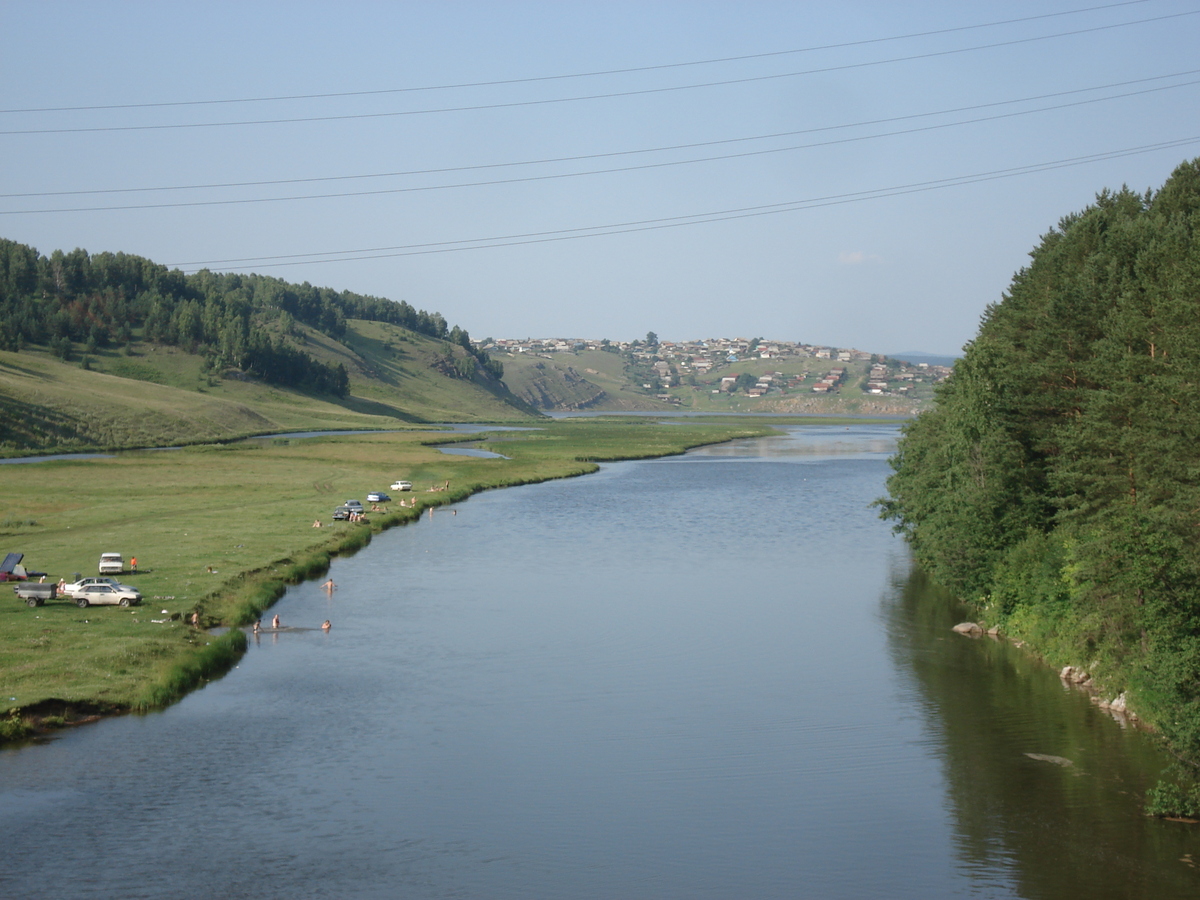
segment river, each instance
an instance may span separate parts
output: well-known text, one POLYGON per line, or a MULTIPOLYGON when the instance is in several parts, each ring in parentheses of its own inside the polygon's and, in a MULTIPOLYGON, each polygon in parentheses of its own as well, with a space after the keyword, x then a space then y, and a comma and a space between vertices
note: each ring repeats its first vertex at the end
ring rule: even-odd
POLYGON ((962 613, 912 571, 904 545, 868 505, 883 489, 895 426, 791 427, 787 436, 723 445, 668 459, 606 465, 593 476, 489 492, 382 535, 354 557, 334 561, 332 597, 313 583, 296 586, 273 608, 294 631, 255 639, 237 669, 161 713, 112 719, 0 754, 0 896, 30 898, 952 898, 1196 897, 1200 892, 1198 831, 1141 815, 1141 796, 1166 762, 1150 737, 1119 725, 1011 646, 949 633, 962 613))

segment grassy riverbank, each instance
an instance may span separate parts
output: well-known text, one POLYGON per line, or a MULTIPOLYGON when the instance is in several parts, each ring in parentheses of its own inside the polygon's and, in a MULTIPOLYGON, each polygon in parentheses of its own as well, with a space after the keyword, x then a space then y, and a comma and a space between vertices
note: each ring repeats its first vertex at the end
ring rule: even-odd
POLYGON ((331 556, 361 549, 377 531, 417 518, 427 508, 464 499, 481 490, 594 472, 598 461, 666 456, 699 445, 770 433, 771 425, 761 420, 683 421, 665 426, 641 419, 545 421, 537 430, 470 435, 510 459, 487 459, 443 454, 429 442, 459 440, 465 436, 422 432, 385 433, 300 440, 278 439, 129 453, 108 459, 56 461, 3 468, 6 487, 0 529, 6 550, 24 552, 29 567, 70 579, 74 571, 92 575, 100 552, 115 551, 138 558, 139 574, 126 576, 147 598, 139 608, 80 608, 61 600, 33 609, 0 591, 0 738, 19 736, 34 712, 70 719, 72 709, 88 712, 154 708, 167 704, 236 661, 245 644, 239 629, 215 638, 207 628, 246 625, 268 608, 288 585, 324 572, 331 556), (414 482, 413 494, 415 509, 389 504, 388 514, 370 514, 368 524, 331 523, 330 514, 343 500, 386 488, 399 477, 414 482), (193 611, 201 614, 203 629, 186 624, 193 611))

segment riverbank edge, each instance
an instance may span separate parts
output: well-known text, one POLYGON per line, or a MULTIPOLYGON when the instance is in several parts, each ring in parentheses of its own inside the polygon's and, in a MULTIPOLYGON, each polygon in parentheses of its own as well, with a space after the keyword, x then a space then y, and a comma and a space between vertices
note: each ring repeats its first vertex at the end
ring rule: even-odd
MULTIPOLYGON (((249 440, 290 439, 291 435, 307 433, 304 429, 296 429, 291 432, 272 430, 243 433, 232 433, 228 436, 176 441, 167 447, 157 445, 133 443, 117 445, 83 445, 40 452, 26 452, 19 448, 0 448, 0 464, 10 464, 9 460, 27 460, 31 463, 52 460, 62 456, 143 452, 190 447, 216 446, 233 444, 249 440)), ((336 429, 332 431, 367 434, 402 432, 424 432, 441 426, 472 425, 506 427, 538 427, 538 423, 547 421, 549 416, 541 416, 488 421, 466 420, 459 422, 444 420, 436 422, 404 422, 395 426, 388 426, 336 429)), ((455 433, 446 430, 447 435, 455 433)))
POLYGON ((1162 748, 1177 761, 1165 771, 1159 781, 1146 795, 1144 802, 1147 815, 1183 824, 1200 825, 1200 763, 1180 755, 1171 745, 1153 719, 1138 712, 1135 698, 1129 696, 1127 689, 1119 689, 1111 683, 1111 678, 1125 684, 1128 679, 1121 671, 1107 679, 1097 677, 1085 666, 1054 659, 1053 650, 1044 646, 1026 631, 1009 632, 1006 619, 989 616, 987 602, 954 598, 978 617, 974 620, 955 627, 955 631, 970 639, 986 637, 1005 641, 1034 661, 1056 673, 1066 688, 1084 693, 1091 703, 1106 713, 1120 727, 1130 727, 1154 736, 1162 748), (981 630, 976 633, 961 630, 962 625, 974 625, 981 630))
MULTIPOLYGON (((334 558, 351 556, 367 546, 376 534, 417 521, 428 510, 460 502, 480 492, 583 476, 598 471, 601 463, 643 460, 681 455, 692 449, 744 439, 741 435, 680 445, 681 449, 662 452, 648 451, 574 458, 577 469, 541 476, 499 479, 470 486, 413 495, 421 504, 376 517, 291 557, 285 557, 239 573, 200 599, 196 606, 202 628, 229 627, 225 633, 211 636, 205 644, 183 654, 131 704, 118 704, 88 699, 70 700, 47 698, 25 707, 13 707, 0 722, 0 748, 41 738, 63 728, 92 723, 111 716, 148 712, 170 706, 197 688, 228 673, 240 660, 249 646, 243 627, 252 623, 284 595, 288 587, 326 574, 334 558)), ((444 435, 422 443, 433 446, 480 439, 479 435, 444 435)), ((763 436, 780 432, 764 425, 763 436)))

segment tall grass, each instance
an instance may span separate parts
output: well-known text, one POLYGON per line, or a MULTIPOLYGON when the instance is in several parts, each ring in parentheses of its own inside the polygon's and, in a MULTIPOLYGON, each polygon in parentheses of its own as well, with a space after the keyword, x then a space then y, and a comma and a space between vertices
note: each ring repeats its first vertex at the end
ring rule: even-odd
POLYGON ((247 637, 240 629, 233 629, 221 635, 215 635, 188 657, 176 660, 132 704, 134 710, 144 711, 169 705, 203 683, 225 673, 241 658, 247 647, 247 637))

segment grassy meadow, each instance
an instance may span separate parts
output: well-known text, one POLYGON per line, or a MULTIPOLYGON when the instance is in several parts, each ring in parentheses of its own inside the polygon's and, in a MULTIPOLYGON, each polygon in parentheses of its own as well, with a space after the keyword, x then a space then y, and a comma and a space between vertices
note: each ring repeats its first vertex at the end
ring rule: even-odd
POLYGON ((28 348, 20 352, 0 351, 0 457, 111 447, 145 447, 198 443, 288 430, 379 429, 446 421, 514 422, 535 417, 535 410, 515 407, 501 394, 483 384, 444 375, 439 369, 450 345, 390 324, 349 320, 344 345, 308 328, 305 347, 322 362, 344 364, 350 374, 351 395, 344 399, 309 394, 248 379, 205 371, 203 357, 176 348, 135 341, 123 350, 104 349, 72 362, 62 362, 43 348, 28 348))
POLYGON ((362 548, 376 531, 417 518, 427 507, 459 501, 480 490, 594 472, 598 461, 663 456, 703 444, 770 433, 768 423, 736 420, 659 425, 645 420, 579 419, 538 423, 536 430, 470 435, 412 431, 304 439, 261 439, 160 451, 132 451, 109 458, 1 466, 0 550, 24 552, 26 566, 49 573, 48 580, 94 574, 101 551, 138 557, 139 574, 123 576, 146 597, 141 607, 77 607, 63 599, 32 609, 0 587, 0 739, 25 734, 27 723, 53 707, 119 710, 163 706, 235 661, 245 644, 238 628, 218 638, 208 628, 248 625, 279 597, 287 584, 324 573, 331 555, 362 548), (414 482, 412 494, 394 493, 387 514, 370 513, 368 524, 331 523, 331 511, 349 497, 360 499, 400 478, 414 482), (510 459, 490 459, 442 454, 432 442, 478 440, 510 459), (200 612, 202 629, 186 623, 192 612, 200 612), (400 508, 395 501, 415 498, 417 508, 400 508))

